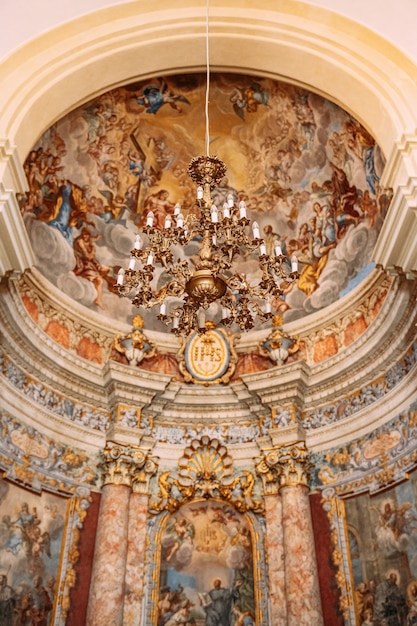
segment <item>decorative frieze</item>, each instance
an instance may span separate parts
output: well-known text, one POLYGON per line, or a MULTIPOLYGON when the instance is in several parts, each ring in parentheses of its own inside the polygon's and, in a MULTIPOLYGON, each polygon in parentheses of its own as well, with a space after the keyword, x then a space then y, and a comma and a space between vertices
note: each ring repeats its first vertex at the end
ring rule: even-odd
POLYGON ((97 459, 90 458, 85 452, 55 441, 33 428, 23 424, 9 415, 5 412, 0 412, 0 424, 2 435, 0 442, 0 465, 6 472, 7 477, 14 482, 27 486, 36 491, 46 490, 62 493, 72 494, 77 489, 77 485, 95 485, 97 481, 97 459))
POLYGON ((110 354, 114 339, 112 335, 104 332, 90 324, 83 323, 82 319, 70 314, 67 308, 59 305, 52 294, 45 293, 34 280, 30 273, 25 273, 16 284, 23 305, 27 312, 33 320, 48 336, 65 349, 69 350, 86 359, 96 363, 102 363, 106 361, 110 354))
POLYGON ((415 446, 417 435, 417 401, 411 406, 382 427, 374 430, 370 436, 354 440, 344 446, 313 454, 314 471, 312 475, 312 486, 319 488, 332 486, 337 494, 341 494, 369 490, 372 494, 389 485, 403 480, 406 476, 407 472, 414 468, 417 461, 417 452, 415 446))

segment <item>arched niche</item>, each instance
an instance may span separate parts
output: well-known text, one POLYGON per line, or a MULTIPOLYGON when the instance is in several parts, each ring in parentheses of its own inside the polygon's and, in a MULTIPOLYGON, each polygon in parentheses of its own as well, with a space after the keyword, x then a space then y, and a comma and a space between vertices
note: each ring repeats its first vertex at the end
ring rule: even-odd
POLYGON ((180 618, 187 619, 191 623, 210 623, 210 615, 220 614, 226 619, 234 619, 237 624, 245 617, 260 625, 267 624, 266 578, 265 561, 263 554, 263 533, 259 519, 251 512, 241 513, 231 504, 223 500, 213 499, 199 499, 188 502, 172 513, 165 513, 148 521, 149 546, 148 567, 146 574, 144 612, 145 623, 158 626, 180 618))

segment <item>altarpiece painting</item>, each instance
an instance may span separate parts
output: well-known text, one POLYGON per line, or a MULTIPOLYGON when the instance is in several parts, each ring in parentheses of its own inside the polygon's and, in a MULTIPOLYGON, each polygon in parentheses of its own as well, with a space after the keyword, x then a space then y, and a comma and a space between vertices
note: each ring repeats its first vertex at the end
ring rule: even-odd
POLYGON ((40 495, 28 491, 8 481, 0 478, 0 625, 7 626, 34 624, 49 624, 54 610, 53 606, 60 566, 60 559, 68 499, 44 491, 40 495))
POLYGON ((224 502, 213 500, 203 500, 184 505, 179 511, 169 516, 162 532, 159 577, 158 626, 171 626, 178 623, 200 626, 216 626, 227 623, 235 626, 255 624, 256 600, 254 588, 253 545, 251 524, 247 516, 238 513, 234 507, 224 502))
POLYGON ((408 480, 377 495, 371 496, 367 493, 345 501, 346 524, 353 582, 355 589, 354 594, 358 624, 378 626, 412 626, 417 624, 417 474, 415 471, 408 480))

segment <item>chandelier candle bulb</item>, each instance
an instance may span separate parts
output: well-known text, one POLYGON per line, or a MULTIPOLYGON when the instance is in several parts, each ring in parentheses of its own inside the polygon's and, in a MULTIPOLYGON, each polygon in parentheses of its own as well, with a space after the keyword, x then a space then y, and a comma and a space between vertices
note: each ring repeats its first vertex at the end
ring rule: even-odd
POLYGON ((294 254, 291 258, 291 270, 293 273, 297 273, 298 271, 298 261, 296 256, 294 254))
POLYGON ((153 265, 153 254, 154 253, 150 252, 147 259, 146 265, 151 266, 153 265))
POLYGON ((124 279, 124 274, 125 272, 123 268, 120 268, 118 272, 117 281, 117 285, 123 285, 124 279))
POLYGON ((150 246, 145 247, 143 238, 137 236, 128 261, 129 270, 118 272, 117 281, 119 295, 129 297, 135 288, 134 304, 148 308, 158 305, 160 311, 157 318, 172 329, 173 334, 186 336, 193 332, 206 333, 207 310, 213 302, 220 307, 222 324, 226 326, 237 324, 242 331, 248 331, 258 323, 271 318, 273 306, 271 294, 281 293, 280 283, 285 280, 291 283, 299 279, 297 255, 288 258, 282 254, 282 243, 278 238, 274 243, 275 262, 269 257, 267 244, 261 236, 259 223, 253 222, 251 231, 246 232, 246 227, 249 223, 246 204, 243 200, 234 203, 235 196, 231 193, 227 194, 227 200, 218 207, 210 197, 210 190, 224 178, 226 167, 217 157, 206 156, 192 159, 188 172, 193 181, 200 185, 193 211, 186 217, 182 214, 180 202, 174 205, 173 213, 164 215, 163 228, 158 224, 153 211, 147 213, 145 232, 150 246), (263 275, 258 285, 251 285, 235 265, 241 248, 258 257, 258 265, 263 275), (185 261, 177 260, 171 250, 172 244, 185 246, 190 240, 199 244, 198 254, 193 257, 194 269, 185 261), (171 281, 154 294, 150 283, 155 280, 155 265, 163 265, 171 281), (168 314, 165 299, 167 292, 183 299, 181 304, 168 314), (139 258, 145 266, 141 271, 137 270, 139 258))
POLYGON ((154 214, 151 210, 147 215, 147 219, 146 224, 147 227, 151 227, 153 226, 154 214))
POLYGON ((198 314, 198 326, 201 330, 202 329, 205 327, 205 323, 206 319, 205 313, 202 309, 198 314))
POLYGON ((227 319, 229 316, 229 309, 225 307, 223 307, 222 310, 222 319, 227 319))

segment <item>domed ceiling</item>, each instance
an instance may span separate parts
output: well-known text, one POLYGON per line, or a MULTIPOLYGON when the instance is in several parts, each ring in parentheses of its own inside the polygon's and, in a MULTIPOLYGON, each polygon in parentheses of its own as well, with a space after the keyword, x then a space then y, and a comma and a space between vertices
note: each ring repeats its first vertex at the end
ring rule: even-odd
MULTIPOLYGON (((134 240, 150 210, 154 212, 157 225, 162 228, 166 214, 173 213, 177 201, 185 213, 192 207, 197 190, 186 172, 191 159, 205 152, 205 74, 159 77, 111 90, 67 114, 46 131, 26 158, 25 166, 30 192, 18 197, 39 270, 51 282, 78 303, 126 323, 137 312, 128 299, 119 297, 114 287, 119 268, 127 265, 134 240)), ((273 302, 273 310, 284 315, 284 321, 292 321, 322 309, 339 298, 370 271, 372 252, 390 199, 378 186, 384 162, 379 146, 355 118, 327 99, 296 86, 269 79, 229 74, 212 74, 210 85, 210 152, 225 161, 228 176, 212 192, 213 201, 221 207, 229 193, 247 202, 249 218, 258 222, 269 252, 279 239, 285 254, 298 256, 300 276, 297 284, 283 285, 285 294, 273 302)), ((251 280, 259 277, 257 259, 244 250, 238 260, 239 270, 251 280)), ((166 330, 151 311, 141 311, 147 328, 166 330)), ((178 257, 185 255, 192 261, 198 250, 198 241, 175 251, 178 257)), ((160 268, 154 288, 159 289, 167 279, 160 268)))

